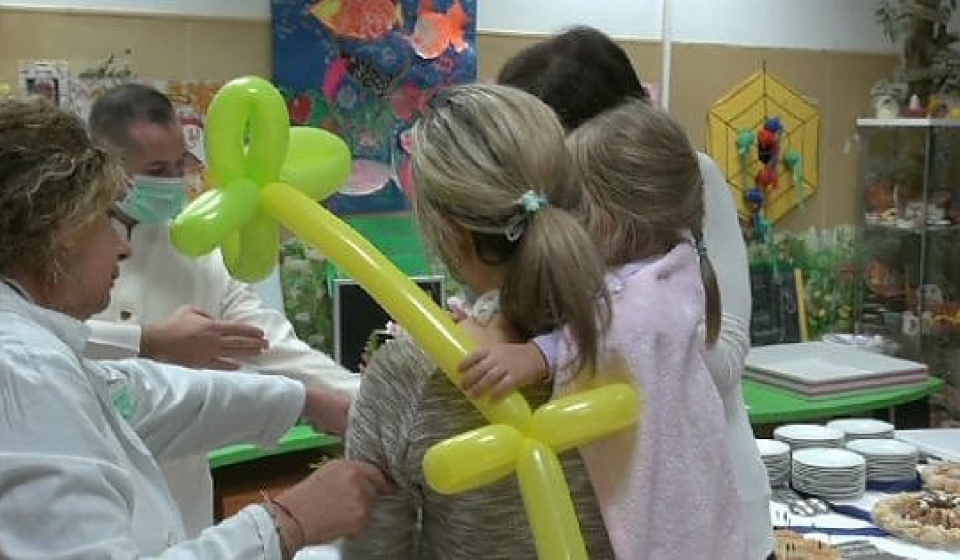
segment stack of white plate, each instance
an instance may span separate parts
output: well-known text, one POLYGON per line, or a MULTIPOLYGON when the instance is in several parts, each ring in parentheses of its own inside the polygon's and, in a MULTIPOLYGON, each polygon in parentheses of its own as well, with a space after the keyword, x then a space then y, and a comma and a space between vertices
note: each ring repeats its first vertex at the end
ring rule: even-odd
POLYGON ((790 448, 787 444, 780 441, 768 439, 757 439, 756 443, 767 472, 769 482, 771 487, 784 487, 789 485, 791 470, 791 465, 790 448))
POLYGON ((830 500, 849 499, 859 498, 864 492, 866 484, 866 462, 863 456, 848 450, 829 448, 810 448, 792 452, 792 485, 795 490, 830 500))
POLYGON ((893 482, 916 478, 919 455, 919 449, 912 444, 894 439, 857 439, 846 442, 846 448, 864 456, 866 460, 866 472, 867 480, 881 482, 893 482))
POLYGON ((829 421, 825 426, 844 432, 846 440, 863 439, 894 438, 894 425, 880 420, 868 418, 849 418, 829 421))
POLYGON ((774 438, 783 442, 790 446, 793 451, 816 447, 841 447, 844 439, 843 432, 819 425, 807 424, 788 424, 776 428, 773 433, 774 438))

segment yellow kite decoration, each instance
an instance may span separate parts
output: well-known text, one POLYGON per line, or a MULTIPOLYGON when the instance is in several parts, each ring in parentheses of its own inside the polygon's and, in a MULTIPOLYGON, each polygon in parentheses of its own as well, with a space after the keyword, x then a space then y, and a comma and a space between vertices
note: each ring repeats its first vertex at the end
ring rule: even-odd
POLYGON ((774 223, 816 192, 819 186, 819 138, 820 116, 818 108, 802 95, 763 68, 728 93, 713 106, 708 118, 708 151, 724 173, 734 195, 741 217, 774 223))

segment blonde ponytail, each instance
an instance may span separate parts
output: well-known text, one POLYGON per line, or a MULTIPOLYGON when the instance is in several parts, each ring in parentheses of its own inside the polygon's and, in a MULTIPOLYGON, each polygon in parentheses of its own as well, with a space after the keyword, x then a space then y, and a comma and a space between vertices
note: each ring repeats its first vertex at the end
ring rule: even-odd
POLYGON ((610 303, 601 271, 604 265, 592 240, 571 214, 555 207, 547 207, 531 216, 501 291, 501 305, 504 313, 512 324, 525 326, 527 336, 542 334, 556 329, 557 325, 566 325, 578 347, 577 369, 595 370, 600 339, 610 319, 610 303))
POLYGON ((453 87, 439 93, 428 112, 413 129, 413 169, 417 192, 415 207, 424 237, 455 272, 457 268, 454 246, 458 230, 466 230, 479 258, 488 265, 502 265, 505 274, 501 292, 501 311, 518 333, 528 338, 567 326, 574 338, 582 364, 594 367, 603 330, 609 319, 609 300, 604 283, 605 267, 592 240, 571 212, 580 209, 582 190, 572 183, 564 131, 552 110, 534 96, 510 87, 477 84, 453 87))

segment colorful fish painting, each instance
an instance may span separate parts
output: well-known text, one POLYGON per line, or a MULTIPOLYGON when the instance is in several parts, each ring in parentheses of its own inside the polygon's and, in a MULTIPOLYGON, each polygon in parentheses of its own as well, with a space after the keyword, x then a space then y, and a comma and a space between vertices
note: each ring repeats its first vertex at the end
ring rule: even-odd
POLYGON ((390 96, 390 103, 393 110, 401 120, 411 122, 426 110, 429 101, 437 91, 437 87, 426 89, 408 83, 397 90, 394 94, 390 96))
POLYGON ((309 12, 336 35, 340 37, 367 41, 375 41, 385 36, 402 21, 400 6, 393 0, 320 0, 309 8, 309 12))
POLYGON ((378 161, 358 158, 353 161, 351 175, 346 185, 341 188, 340 193, 347 196, 363 196, 372 194, 384 188, 389 182, 391 178, 391 167, 378 161))
POLYGON ((379 96, 385 96, 394 90, 399 80, 399 76, 392 76, 385 73, 380 70, 375 63, 364 58, 350 57, 347 60, 347 72, 355 78, 362 85, 370 90, 379 96))
POLYGON ((475 26, 478 0, 270 0, 274 43, 274 79, 283 89, 292 121, 301 125, 318 126, 335 132, 349 144, 354 161, 350 180, 325 203, 332 212, 343 215, 409 211, 414 191, 410 151, 410 126, 427 109, 429 100, 440 89, 454 83, 469 83, 476 80, 475 26))
POLYGON ((458 54, 469 47, 465 39, 465 30, 469 19, 459 0, 455 0, 446 13, 440 13, 435 10, 432 0, 422 0, 417 20, 411 38, 412 45, 416 53, 423 59, 431 60, 441 56, 451 45, 458 54))
POLYGON ((406 70, 406 67, 397 75, 392 75, 380 69, 376 62, 363 58, 348 55, 344 55, 337 59, 329 65, 323 81, 322 88, 327 99, 332 100, 336 99, 337 94, 347 78, 352 77, 357 84, 377 97, 386 97, 396 89, 406 70))
POLYGON ((292 123, 296 125, 304 125, 308 124, 313 113, 314 107, 314 102, 310 95, 306 93, 302 93, 289 101, 288 106, 289 115, 292 123))

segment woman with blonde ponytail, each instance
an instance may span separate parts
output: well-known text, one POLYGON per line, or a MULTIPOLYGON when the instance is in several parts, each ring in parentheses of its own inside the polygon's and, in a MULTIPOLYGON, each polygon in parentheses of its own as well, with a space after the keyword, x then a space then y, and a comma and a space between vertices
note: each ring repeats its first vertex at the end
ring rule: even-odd
POLYGON ((475 395, 494 387, 499 392, 537 382, 547 368, 554 373, 554 394, 563 395, 615 376, 627 376, 640 389, 645 403, 637 429, 580 448, 617 558, 628 559, 680 559, 703 558, 738 560, 748 558, 743 515, 724 426, 724 408, 703 356, 704 348, 716 341, 720 325, 719 288, 703 242, 703 186, 696 154, 681 127, 666 114, 640 101, 631 101, 591 119, 571 133, 567 141, 575 176, 585 195, 581 216, 610 269, 607 279, 613 315, 597 356, 595 376, 581 376, 576 339, 564 341, 560 333, 538 337, 535 344, 493 344, 474 355, 464 386, 475 395))
MULTIPOLYGON (((604 281, 605 266, 593 241, 574 214, 582 204, 583 189, 572 183, 573 174, 564 140, 564 131, 551 109, 533 96, 505 86, 474 85, 456 87, 440 92, 413 131, 413 170, 417 188, 415 209, 424 238, 461 282, 480 295, 469 318, 460 324, 484 341, 521 342, 567 325, 580 351, 576 359, 578 366, 593 368, 598 361, 599 348, 609 316, 609 300, 604 281)), ((389 342, 372 356, 352 409, 346 440, 347 456, 375 464, 397 483, 400 491, 377 501, 369 529, 343 545, 345 559, 454 558, 490 558, 535 559, 536 553, 514 476, 471 492, 454 495, 435 494, 424 481, 422 458, 431 445, 484 424, 484 419, 410 339, 402 338, 389 342)), ((590 559, 614 559, 598 505, 580 455, 574 450, 560 455, 590 559)), ((522 392, 532 406, 541 405, 551 397, 549 384, 526 387, 522 392)))

